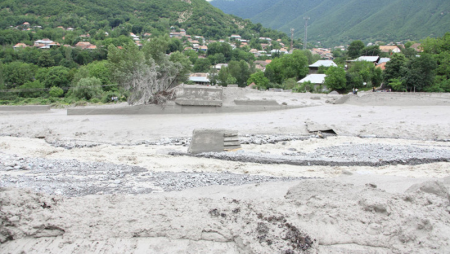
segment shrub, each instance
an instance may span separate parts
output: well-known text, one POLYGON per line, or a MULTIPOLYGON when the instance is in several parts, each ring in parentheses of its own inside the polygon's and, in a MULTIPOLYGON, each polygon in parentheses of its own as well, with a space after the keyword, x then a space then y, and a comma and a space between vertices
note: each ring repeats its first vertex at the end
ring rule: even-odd
POLYGON ((52 87, 51 87, 49 91, 49 95, 52 97, 60 97, 64 94, 64 90, 61 88, 54 86, 52 87))
POLYGON ((76 102, 75 102, 74 106, 86 106, 87 104, 87 102, 85 101, 78 101, 76 102))
POLYGON ((114 97, 120 97, 120 94, 117 92, 108 92, 104 94, 102 98, 102 102, 104 103, 108 103, 112 102, 111 98, 114 97))
POLYGON ((89 100, 93 98, 99 98, 101 95, 102 91, 101 84, 101 80, 97 78, 82 78, 76 85, 76 86, 72 88, 72 95, 79 99, 84 99, 89 100))

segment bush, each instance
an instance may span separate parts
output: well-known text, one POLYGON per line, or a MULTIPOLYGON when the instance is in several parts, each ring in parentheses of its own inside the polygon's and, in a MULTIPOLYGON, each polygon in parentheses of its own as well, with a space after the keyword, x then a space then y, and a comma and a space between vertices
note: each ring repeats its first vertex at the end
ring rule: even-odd
POLYGON ((18 87, 19 90, 21 90, 20 95, 22 97, 33 98, 41 96, 42 92, 43 94, 43 89, 45 88, 44 84, 37 80, 36 80, 32 82, 28 82, 23 85, 18 87))
POLYGON ((108 103, 112 102, 111 98, 114 97, 120 97, 120 94, 117 92, 108 92, 104 94, 102 98, 102 102, 104 103, 108 103))
POLYGON ((74 106, 77 106, 75 107, 80 106, 86 106, 87 104, 87 102, 85 101, 79 101, 75 102, 74 106))
POLYGON ((72 88, 72 95, 76 98, 89 100, 93 98, 99 98, 101 95, 102 91, 101 84, 101 80, 97 78, 82 78, 76 85, 76 86, 72 88))
POLYGON ((49 105, 50 104, 50 100, 48 99, 42 99, 40 102, 41 105, 49 105))
POLYGON ((299 84, 293 88, 293 92, 302 93, 310 92, 314 92, 314 87, 310 81, 309 81, 299 84))
POLYGON ((49 91, 49 95, 52 97, 60 97, 64 94, 64 90, 61 88, 54 86, 52 87, 51 87, 49 91))
POLYGON ((94 98, 89 101, 92 103, 99 103, 100 101, 100 99, 96 98, 94 98))

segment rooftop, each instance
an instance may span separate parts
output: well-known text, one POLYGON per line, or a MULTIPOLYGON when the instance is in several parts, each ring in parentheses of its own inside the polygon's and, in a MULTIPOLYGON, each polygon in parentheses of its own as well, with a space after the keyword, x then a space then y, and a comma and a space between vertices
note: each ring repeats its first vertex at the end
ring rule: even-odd
POLYGON ((311 74, 309 75, 297 82, 298 83, 311 82, 313 84, 323 84, 325 80, 326 74, 311 74))
POLYGON ((337 65, 331 60, 318 60, 318 61, 314 63, 311 65, 308 66, 311 67, 317 67, 317 68, 322 66, 327 67, 333 66, 336 67, 337 65))

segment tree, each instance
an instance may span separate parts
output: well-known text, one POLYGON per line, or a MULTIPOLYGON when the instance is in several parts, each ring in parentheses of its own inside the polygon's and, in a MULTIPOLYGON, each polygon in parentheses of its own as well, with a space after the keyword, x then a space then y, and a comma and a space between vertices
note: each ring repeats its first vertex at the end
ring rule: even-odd
POLYGON ((383 77, 383 82, 387 84, 392 79, 400 79, 402 74, 401 73, 402 68, 404 68, 407 62, 407 60, 403 54, 394 54, 391 58, 386 64, 386 69, 384 70, 383 77))
POLYGON ((218 74, 217 78, 216 79, 219 85, 224 86, 225 86, 229 83, 226 82, 228 81, 229 73, 228 67, 222 67, 218 74))
POLYGON ((405 86, 405 85, 401 80, 397 78, 394 78, 389 80, 389 86, 393 89, 391 90, 404 92, 406 91, 405 86))
POLYGON ((206 53, 207 56, 215 55, 220 53, 221 55, 222 53, 225 59, 224 61, 230 61, 232 57, 232 53, 233 51, 231 45, 230 45, 227 43, 213 42, 215 43, 212 43, 208 44, 208 49, 206 53))
POLYGON ((190 60, 185 55, 180 52, 175 52, 170 55, 170 61, 174 63, 180 63, 182 67, 177 76, 175 82, 178 83, 187 82, 189 79, 189 74, 191 70, 192 69, 190 60))
POLYGON ((381 69, 375 67, 375 66, 372 62, 364 61, 357 61, 353 62, 350 68, 347 73, 348 82, 347 83, 349 89, 353 87, 357 88, 361 87, 365 83, 370 87, 375 86, 379 86, 381 82, 382 78, 382 73, 381 69))
POLYGON ((191 61, 191 62, 193 66, 198 58, 198 55, 196 51, 191 49, 190 50, 184 51, 184 53, 183 54, 187 56, 190 61, 191 61))
POLYGON ((331 90, 344 91, 346 88, 346 74, 345 69, 341 66, 336 67, 334 66, 330 66, 326 72, 326 76, 325 79, 324 84, 327 88, 331 90))
POLYGON ((159 51, 154 48, 155 44, 146 43, 141 51, 134 43, 129 43, 122 50, 110 45, 108 49, 108 57, 109 67, 111 71, 113 81, 115 81, 126 90, 130 92, 128 99, 128 103, 133 105, 140 104, 145 104, 150 102, 159 103, 164 101, 164 97, 160 93, 169 89, 177 85, 177 78, 179 74, 183 69, 182 63, 176 62, 171 62, 168 57, 164 53, 166 48, 163 46, 159 47, 159 51), (156 56, 157 60, 151 58, 156 56))
POLYGON ((44 82, 46 88, 55 87, 53 86, 58 87, 64 88, 62 87, 68 87, 70 83, 69 74, 69 69, 66 68, 62 66, 56 66, 54 67, 48 68, 48 71, 43 82, 44 82))
POLYGON ((204 58, 200 58, 198 59, 197 59, 194 65, 193 71, 194 70, 196 72, 207 72, 209 69, 211 65, 211 61, 210 63, 209 59, 204 58))
POLYGON ((247 85, 247 81, 251 75, 248 63, 243 60, 242 60, 238 62, 236 61, 230 61, 228 65, 228 70, 230 75, 236 79, 236 84, 237 82, 238 86, 243 87, 247 85))
POLYGON ((4 80, 7 85, 7 88, 14 88, 24 84, 28 82, 33 81, 34 75, 36 71, 37 67, 35 65, 19 62, 11 62, 13 63, 5 64, 3 66, 3 72, 4 80))
POLYGON ((2 61, 0 61, 0 90, 4 89, 5 87, 5 82, 4 69, 2 61))
POLYGON ((282 85, 282 88, 286 90, 290 90, 296 88, 294 87, 298 86, 297 80, 293 78, 291 78, 284 80, 284 81, 282 85))
POLYGON ((379 56, 381 52, 381 51, 378 45, 373 45, 375 46, 369 46, 365 47, 362 49, 360 54, 363 56, 379 56))
POLYGON ((359 40, 355 40, 357 41, 352 41, 347 50, 347 55, 352 59, 359 58, 357 57, 361 56, 362 49, 365 47, 363 42, 359 40))
POLYGON ((251 83, 255 83, 255 84, 258 88, 265 89, 266 89, 269 83, 269 79, 266 77, 265 77, 263 72, 261 71, 257 71, 256 73, 252 74, 248 80, 247 81, 247 85, 250 85, 251 83))
POLYGON ((402 69, 402 73, 404 77, 406 86, 408 90, 413 91, 423 91, 425 88, 433 85, 435 80, 435 71, 437 67, 436 60, 429 54, 423 54, 419 57, 413 58, 407 63, 405 68, 402 69))
POLYGON ((38 80, 36 80, 32 82, 31 81, 24 84, 18 87, 18 88, 20 91, 20 96, 22 97, 33 98, 41 96, 44 91, 45 85, 38 80))
POLYGON ((64 93, 63 89, 58 87, 51 87, 49 90, 49 95, 52 97, 61 97, 64 93))
POLYGON ((88 71, 89 75, 89 77, 93 77, 97 78, 101 81, 102 85, 107 85, 111 84, 111 75, 110 71, 108 67, 108 62, 106 61, 96 61, 87 65, 86 67, 88 71))
POLYGON ((169 47, 169 43, 170 39, 168 35, 166 34, 162 36, 152 39, 149 43, 144 43, 142 50, 144 53, 145 59, 152 59, 158 64, 165 62, 167 60, 166 53, 169 47))
POLYGON ((51 67, 55 65, 55 62, 51 55, 49 51, 45 50, 41 53, 41 54, 38 60, 38 65, 41 67, 51 67))
POLYGON ((84 99, 89 100, 93 98, 100 98, 102 93, 102 89, 101 87, 102 83, 100 79, 94 77, 92 78, 83 78, 72 88, 72 95, 79 99, 84 99))

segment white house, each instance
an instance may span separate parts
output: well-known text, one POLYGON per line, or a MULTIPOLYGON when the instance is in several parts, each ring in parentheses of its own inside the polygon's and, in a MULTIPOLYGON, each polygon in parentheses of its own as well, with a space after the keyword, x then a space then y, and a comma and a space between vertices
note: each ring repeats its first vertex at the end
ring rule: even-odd
POLYGON ((319 60, 314 63, 310 65, 309 66, 309 72, 310 74, 314 74, 318 72, 319 68, 323 66, 324 67, 329 67, 334 66, 332 67, 337 67, 337 65, 331 60, 319 60))
POLYGON ((196 84, 203 85, 208 85, 210 84, 210 80, 207 73, 192 73, 189 77, 189 81, 190 81, 196 84))
MULTIPOLYGON (((314 89, 317 89, 317 87, 321 86, 324 84, 326 76, 326 74, 312 74, 308 75, 304 78, 298 81, 297 83, 302 84, 306 82, 310 82, 314 87, 314 89)), ((325 87, 322 87, 322 91, 326 91, 329 90, 325 87)))

